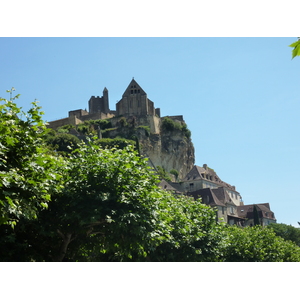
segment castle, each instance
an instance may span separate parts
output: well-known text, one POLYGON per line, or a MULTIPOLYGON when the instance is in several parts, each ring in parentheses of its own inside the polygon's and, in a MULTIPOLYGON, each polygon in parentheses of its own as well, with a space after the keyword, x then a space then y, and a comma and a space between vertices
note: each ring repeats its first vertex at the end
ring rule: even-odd
POLYGON ((110 110, 109 105, 109 99, 107 87, 104 88, 102 96, 91 96, 88 102, 89 111, 83 110, 81 109, 70 111, 68 118, 66 118, 50 122, 49 123, 48 127, 54 129, 68 124, 77 125, 87 120, 94 120, 115 118, 115 120, 121 117, 137 117, 142 125, 150 125, 151 133, 159 133, 160 110, 159 108, 155 109, 154 104, 151 100, 149 100, 146 93, 133 78, 122 96, 121 100, 116 103, 116 110, 110 110))
MULTIPOLYGON (((77 126, 87 120, 110 119, 114 126, 117 126, 120 119, 123 118, 133 121, 135 126, 148 126, 150 129, 151 136, 145 139, 143 144, 144 154, 152 162, 152 166, 161 166, 168 172, 172 169, 179 170, 180 175, 180 182, 163 180, 159 183, 161 188, 179 194, 189 195, 195 199, 202 198, 203 203, 216 208, 216 216, 217 220, 222 220, 231 225, 235 224, 241 226, 250 226, 254 225, 255 214, 258 216, 260 225, 265 226, 276 221, 274 213, 271 211, 269 203, 244 205, 240 193, 236 191, 235 187, 221 180, 215 172, 205 164, 201 167, 194 165, 194 149, 192 143, 179 134, 172 132, 167 133, 162 130, 162 122, 166 117, 160 117, 160 109, 154 107, 154 102, 148 99, 147 94, 133 78, 120 99, 116 104, 116 110, 110 110, 109 103, 108 88, 104 88, 102 97, 93 96, 88 100, 89 111, 79 109, 68 112, 70 117, 50 122, 48 127, 54 129, 69 124, 77 126)), ((167 116, 179 125, 185 123, 182 116, 167 116)))

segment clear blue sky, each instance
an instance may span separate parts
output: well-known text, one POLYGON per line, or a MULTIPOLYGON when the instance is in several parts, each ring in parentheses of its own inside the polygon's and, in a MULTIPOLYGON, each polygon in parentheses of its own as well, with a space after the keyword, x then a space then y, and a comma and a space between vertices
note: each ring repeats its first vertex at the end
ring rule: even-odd
POLYGON ((291 59, 291 49, 287 46, 296 40, 296 37, 286 38, 9 38, 1 37, 0 42, 0 97, 10 96, 4 91, 14 86, 21 97, 18 103, 26 110, 30 107, 29 103, 37 98, 45 113, 44 119, 48 121, 66 117, 69 110, 88 108, 88 100, 92 95, 101 96, 105 86, 109 91, 110 108, 114 109, 133 76, 160 110, 162 115, 182 115, 192 133, 192 138, 195 148, 196 164, 201 166, 205 164, 214 169, 222 180, 236 186, 246 204, 269 202, 279 223, 291 224, 298 227, 297 221, 300 221, 300 204, 299 181, 300 158, 299 119, 300 106, 299 85, 300 58, 291 59))

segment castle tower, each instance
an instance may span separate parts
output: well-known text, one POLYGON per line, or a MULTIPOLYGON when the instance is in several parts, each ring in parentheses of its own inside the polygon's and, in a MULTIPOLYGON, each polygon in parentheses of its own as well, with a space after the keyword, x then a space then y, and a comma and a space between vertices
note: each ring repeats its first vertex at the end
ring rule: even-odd
POLYGON ((109 108, 108 91, 106 87, 105 87, 103 91, 103 95, 102 97, 96 96, 98 97, 92 96, 90 99, 88 103, 89 105, 89 113, 92 114, 99 112, 101 112, 106 114, 109 112, 109 108))
POLYGON ((125 91, 122 96, 122 98, 116 105, 117 115, 124 115, 129 116, 134 115, 138 116, 139 115, 155 115, 155 110, 153 102, 147 98, 147 94, 133 78, 125 91))

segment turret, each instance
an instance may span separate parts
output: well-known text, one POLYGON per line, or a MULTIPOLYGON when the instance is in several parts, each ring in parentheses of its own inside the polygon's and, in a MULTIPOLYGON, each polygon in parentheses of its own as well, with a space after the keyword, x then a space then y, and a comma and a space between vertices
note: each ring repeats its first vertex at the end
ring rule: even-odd
POLYGON ((90 98, 89 103, 89 113, 92 114, 100 112, 107 114, 109 111, 108 92, 107 88, 105 87, 103 91, 103 95, 102 97, 96 96, 98 97, 93 96, 90 98))

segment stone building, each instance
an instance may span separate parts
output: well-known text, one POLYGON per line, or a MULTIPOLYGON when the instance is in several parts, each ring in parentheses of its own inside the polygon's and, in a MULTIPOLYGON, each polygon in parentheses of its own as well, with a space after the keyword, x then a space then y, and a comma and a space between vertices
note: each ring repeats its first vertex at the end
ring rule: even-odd
POLYGON ((123 94, 121 99, 116 105, 116 115, 119 116, 148 116, 146 115, 156 116, 160 117, 160 109, 155 109, 154 104, 151 100, 149 100, 146 93, 134 79, 132 80, 123 94))
POLYGON ((98 112, 102 112, 102 113, 106 114, 110 113, 109 106, 108 91, 106 87, 105 87, 103 91, 103 95, 102 97, 96 96, 98 97, 92 96, 90 99, 88 103, 89 107, 89 114, 94 114, 98 112))
POLYGON ((64 125, 72 124, 73 125, 77 125, 87 120, 91 120, 115 118, 115 124, 119 117, 138 117, 141 125, 149 125, 153 133, 158 133, 159 129, 160 115, 160 108, 155 109, 154 104, 148 97, 146 93, 133 78, 120 99, 116 105, 116 110, 111 110, 109 107, 109 93, 107 87, 104 88, 102 96, 91 96, 88 102, 89 111, 80 109, 71 111, 69 111, 69 117, 62 119, 49 122, 48 127, 55 129, 64 125))
POLYGON ((254 226, 254 205, 258 213, 259 221, 262 226, 266 226, 271 223, 276 223, 275 215, 270 209, 269 203, 244 205, 240 194, 235 187, 221 180, 214 170, 210 168, 204 163, 203 167, 194 166, 181 182, 178 183, 170 182, 168 186, 166 183, 161 184, 160 187, 170 191, 187 195, 192 197, 196 200, 201 198, 203 203, 212 207, 216 208, 216 217, 218 221, 223 221, 231 225, 246 226, 254 226))

